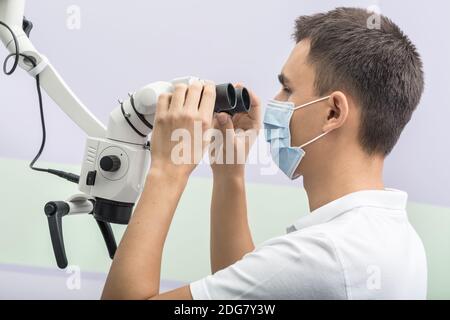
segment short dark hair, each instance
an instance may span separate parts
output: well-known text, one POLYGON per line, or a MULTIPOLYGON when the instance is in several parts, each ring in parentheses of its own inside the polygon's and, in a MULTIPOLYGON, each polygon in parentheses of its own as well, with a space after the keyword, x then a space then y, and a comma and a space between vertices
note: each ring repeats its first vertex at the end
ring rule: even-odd
POLYGON ((420 100, 424 86, 422 63, 420 56, 410 40, 395 23, 383 15, 379 15, 379 28, 372 28, 370 24, 374 13, 361 8, 347 8, 341 7, 328 12, 299 17, 296 21, 294 37, 297 43, 304 39, 310 40, 310 49, 308 60, 315 69, 315 87, 317 95, 324 95, 334 90, 341 90, 351 95, 361 105, 361 118, 359 136, 363 149, 370 154, 379 154, 388 155, 398 140, 403 129, 410 119, 420 100))

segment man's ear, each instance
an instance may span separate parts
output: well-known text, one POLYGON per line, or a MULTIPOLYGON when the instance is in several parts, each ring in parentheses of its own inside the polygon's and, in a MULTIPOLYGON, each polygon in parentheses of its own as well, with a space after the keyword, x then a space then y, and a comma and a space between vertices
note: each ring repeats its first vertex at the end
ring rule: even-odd
POLYGON ((327 101, 328 105, 328 113, 327 118, 323 127, 323 132, 328 132, 338 128, 342 126, 345 122, 348 116, 349 108, 348 101, 346 95, 340 91, 336 91, 332 93, 327 101))

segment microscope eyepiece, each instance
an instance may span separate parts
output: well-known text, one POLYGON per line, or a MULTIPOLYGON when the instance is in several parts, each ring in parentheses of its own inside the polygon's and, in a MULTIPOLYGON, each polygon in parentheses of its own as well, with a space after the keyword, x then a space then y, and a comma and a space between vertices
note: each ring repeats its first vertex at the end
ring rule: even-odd
POLYGON ((243 112, 249 112, 251 105, 251 100, 250 95, 247 89, 245 88, 238 88, 237 90, 236 88, 237 102, 236 107, 235 109, 236 113, 243 112))
POLYGON ((232 84, 228 83, 226 84, 221 84, 216 86, 216 98, 214 110, 216 112, 226 112, 230 111, 234 109, 236 105, 236 93, 235 89, 232 84))
POLYGON ((230 82, 225 84, 221 84, 216 86, 216 100, 214 110, 216 112, 226 112, 232 115, 243 112, 247 112, 250 110, 251 102, 250 96, 248 90, 245 88, 235 88, 230 82))

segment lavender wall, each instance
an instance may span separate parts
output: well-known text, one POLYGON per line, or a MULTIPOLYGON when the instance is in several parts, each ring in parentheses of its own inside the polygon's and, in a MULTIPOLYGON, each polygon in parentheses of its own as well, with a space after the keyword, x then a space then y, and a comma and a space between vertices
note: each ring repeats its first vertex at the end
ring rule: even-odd
MULTIPOLYGON (((253 89, 265 100, 271 98, 278 88, 276 77, 293 44, 290 38, 294 19, 299 15, 317 12, 344 5, 366 7, 377 4, 382 12, 398 23, 416 44, 423 57, 426 75, 426 90, 421 103, 395 150, 387 160, 385 177, 387 186, 408 190, 411 200, 438 205, 450 206, 449 134, 446 121, 450 116, 448 97, 450 70, 450 39, 443 34, 447 28, 450 4, 443 1, 351 1, 247 0, 209 1, 205 0, 175 1, 137 1, 40 0, 27 2, 26 15, 36 24, 31 36, 36 47, 49 58, 73 89, 99 119, 106 122, 110 111, 116 106, 116 100, 143 85, 156 80, 166 80, 183 75, 195 75, 220 82, 241 81, 253 89), (67 7, 77 5, 81 10, 81 30, 67 29, 67 7)), ((38 149, 41 135, 34 81, 20 70, 13 77, 0 76, 1 115, 0 120, 0 157, 31 159, 38 149)), ((53 162, 79 163, 82 157, 85 135, 46 97, 45 108, 48 131, 47 147, 41 159, 53 162)), ((262 176, 258 165, 252 165, 247 173, 250 180, 280 184, 291 184, 282 175, 262 176)), ((196 171, 196 175, 209 175, 209 168, 205 164, 196 171)), ((6 55, 6 50, 0 50, 0 56, 6 55)))

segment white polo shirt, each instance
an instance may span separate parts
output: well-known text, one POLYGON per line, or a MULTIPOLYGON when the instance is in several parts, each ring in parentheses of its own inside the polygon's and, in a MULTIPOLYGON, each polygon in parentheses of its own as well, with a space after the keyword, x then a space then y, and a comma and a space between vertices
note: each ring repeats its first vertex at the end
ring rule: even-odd
POLYGON ((406 211, 407 193, 392 189, 360 191, 346 195, 321 207, 295 222, 288 230, 287 234, 264 242, 254 250, 232 265, 190 285, 191 292, 194 299, 426 299, 427 285, 427 268, 425 251, 421 240, 409 222, 406 211))

